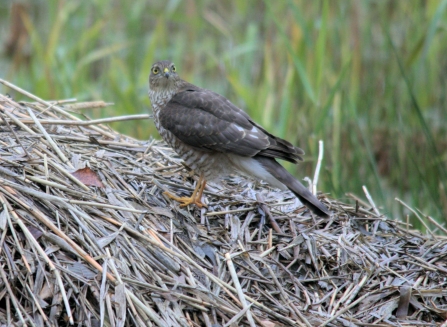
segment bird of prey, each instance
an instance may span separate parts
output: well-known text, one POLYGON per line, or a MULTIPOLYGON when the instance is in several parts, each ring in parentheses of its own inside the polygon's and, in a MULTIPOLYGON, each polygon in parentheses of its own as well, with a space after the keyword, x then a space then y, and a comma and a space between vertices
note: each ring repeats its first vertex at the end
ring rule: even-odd
POLYGON ((280 159, 295 163, 302 160, 303 150, 280 138, 273 135, 252 120, 248 114, 221 95, 209 90, 191 84, 181 79, 177 73, 175 65, 169 61, 159 61, 152 65, 149 80, 149 95, 153 111, 155 125, 162 138, 166 141, 194 172, 200 173, 200 177, 196 187, 191 197, 177 197, 169 193, 166 195, 184 205, 194 204, 200 207, 204 206, 201 199, 207 180, 215 180, 236 173, 264 181, 277 188, 291 190, 300 200, 304 204, 316 214, 323 217, 329 216, 329 210, 303 185, 274 159, 280 159))

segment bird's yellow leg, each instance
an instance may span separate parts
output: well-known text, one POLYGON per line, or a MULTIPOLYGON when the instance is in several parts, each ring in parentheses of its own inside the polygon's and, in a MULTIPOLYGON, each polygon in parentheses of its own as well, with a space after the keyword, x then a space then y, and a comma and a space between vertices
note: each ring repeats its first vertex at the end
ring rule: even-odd
POLYGON ((178 197, 166 191, 166 192, 162 193, 166 195, 170 198, 180 203, 181 208, 190 204, 194 204, 200 208, 204 207, 208 207, 201 200, 202 195, 206 184, 206 181, 203 175, 204 174, 201 174, 196 186, 191 196, 192 197, 178 197))
MULTIPOLYGON (((200 188, 196 197, 198 200, 199 201, 201 202, 201 200, 203 193, 204 190, 207 182, 206 182, 205 178, 200 178, 202 179, 202 184, 201 182, 202 186, 200 188)), ((206 205, 202 203, 203 206, 207 207, 206 205)), ((202 175, 200 176, 202 177, 202 175)), ((199 180, 200 182, 200 179, 199 180)))

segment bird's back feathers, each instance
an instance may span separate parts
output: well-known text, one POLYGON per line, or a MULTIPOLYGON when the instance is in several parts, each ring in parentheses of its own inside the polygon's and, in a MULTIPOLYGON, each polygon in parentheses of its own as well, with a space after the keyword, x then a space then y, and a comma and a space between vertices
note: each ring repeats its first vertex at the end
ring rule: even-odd
POLYGON ((250 119, 249 115, 222 96, 212 91, 200 88, 186 82, 180 87, 180 92, 176 93, 161 111, 159 117, 161 125, 187 144, 203 151, 215 151, 253 157, 257 155, 281 159, 295 163, 302 160, 301 156, 304 151, 288 142, 271 134, 250 119))

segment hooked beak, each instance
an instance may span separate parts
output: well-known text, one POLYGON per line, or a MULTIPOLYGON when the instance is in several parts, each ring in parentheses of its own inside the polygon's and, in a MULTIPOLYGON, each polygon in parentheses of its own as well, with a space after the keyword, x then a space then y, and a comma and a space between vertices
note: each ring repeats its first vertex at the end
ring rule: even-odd
POLYGON ((164 70, 164 76, 167 78, 169 78, 170 74, 169 70, 170 69, 166 68, 164 70))

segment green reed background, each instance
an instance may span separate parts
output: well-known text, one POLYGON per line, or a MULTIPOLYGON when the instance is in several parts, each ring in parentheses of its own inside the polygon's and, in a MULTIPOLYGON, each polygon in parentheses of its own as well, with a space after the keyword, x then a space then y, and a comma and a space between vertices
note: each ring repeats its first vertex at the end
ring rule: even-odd
MULTIPOLYGON (((76 98, 81 101, 101 99, 116 104, 112 107, 87 113, 92 117, 145 113, 151 110, 147 95, 147 80, 151 63, 163 59, 172 59, 183 79, 223 94, 249 113, 258 122, 274 133, 289 140, 306 151, 306 161, 298 166, 287 166, 297 177, 312 176, 318 152, 318 140, 324 140, 325 154, 319 189, 342 201, 347 201, 345 193, 351 192, 363 198, 362 185, 366 185, 380 210, 392 217, 410 213, 394 200, 396 196, 443 223, 447 214, 447 171, 447 1, 396 1, 392 0, 332 1, 283 0, 279 1, 210 1, 206 0, 156 1, 135 0, 128 4, 118 1, 97 0, 88 2, 49 0, 24 2, 26 9, 21 15, 26 27, 24 46, 18 53, 0 56, 0 76, 46 99, 76 98)), ((111 125, 115 129, 140 139, 158 135, 152 122, 145 120, 111 125)), ((10 35, 12 0, 0 3, 1 43, 7 42, 10 35)))

